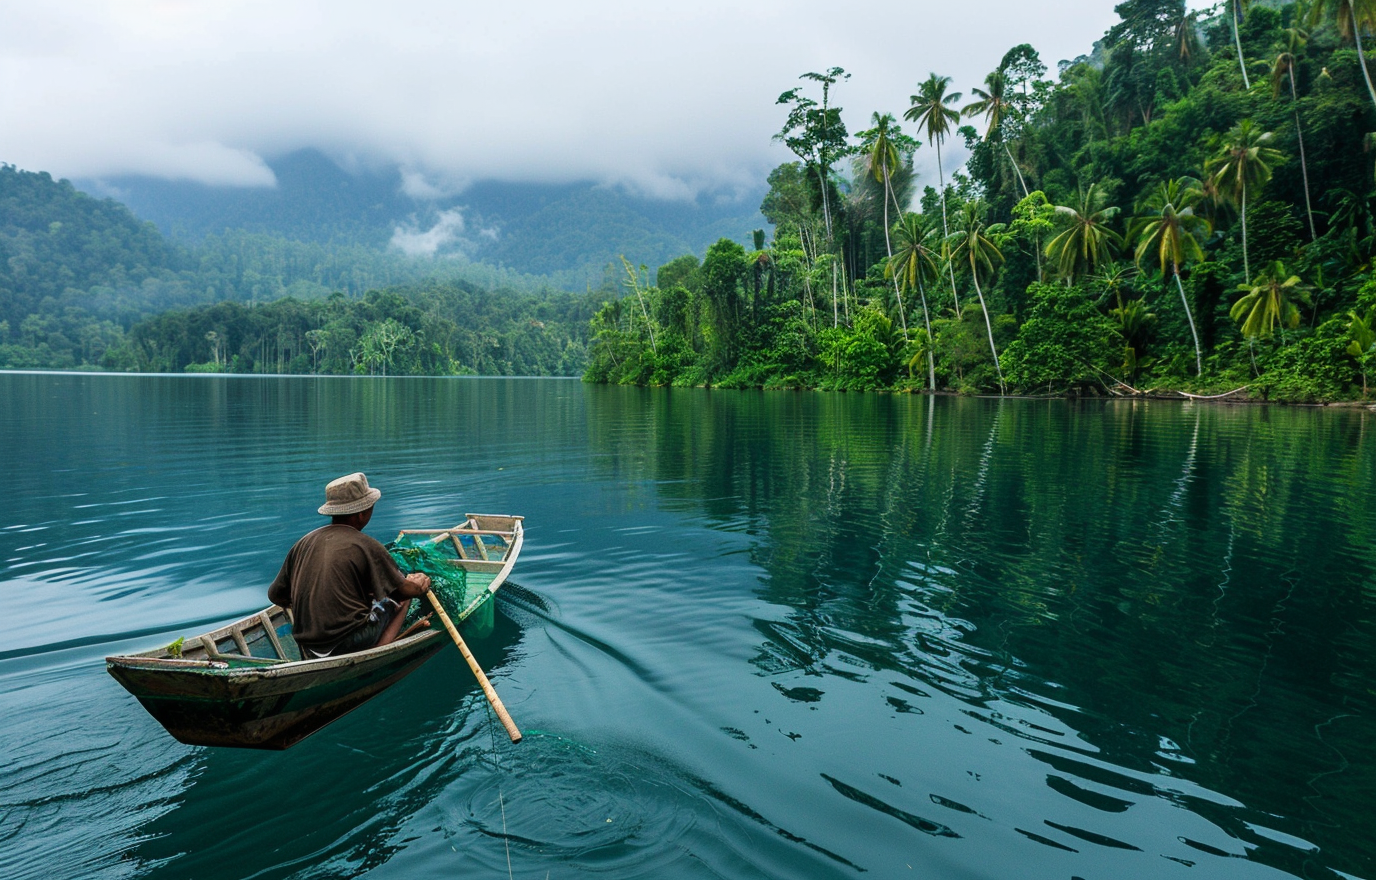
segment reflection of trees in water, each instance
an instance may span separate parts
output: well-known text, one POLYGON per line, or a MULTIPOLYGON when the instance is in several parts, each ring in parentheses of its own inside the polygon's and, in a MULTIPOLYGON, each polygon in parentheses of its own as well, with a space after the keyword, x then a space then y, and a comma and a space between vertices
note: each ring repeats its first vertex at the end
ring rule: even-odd
POLYGON ((1290 801, 1316 777, 1346 811, 1370 799, 1337 793, 1375 786, 1372 756, 1371 706, 1376 675, 1372 550, 1376 529, 1376 455, 1365 445, 1367 413, 1189 406, 1151 402, 1095 404, 812 394, 666 391, 589 397, 593 445, 636 461, 635 479, 655 481, 657 493, 705 516, 711 527, 751 533, 754 560, 763 571, 758 596, 788 613, 755 623, 764 638, 756 664, 763 675, 794 669, 842 675, 842 666, 897 672, 970 700, 1003 689, 997 677, 1013 660, 1026 666, 1019 687, 1057 683, 1056 699, 1077 705, 1101 720, 1067 712, 1061 720, 1085 731, 1110 760, 1151 772, 1162 737, 1186 744, 1196 763, 1175 770, 1260 808, 1293 813, 1290 801), (640 418, 635 436, 614 432, 640 418), (1333 778, 1337 752, 1349 769, 1333 778))

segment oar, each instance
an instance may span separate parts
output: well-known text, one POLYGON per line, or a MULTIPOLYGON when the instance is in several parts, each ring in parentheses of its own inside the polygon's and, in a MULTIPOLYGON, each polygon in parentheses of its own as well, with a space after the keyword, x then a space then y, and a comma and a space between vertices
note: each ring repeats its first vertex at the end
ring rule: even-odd
POLYGON ((507 711, 492 685, 474 657, 439 600, 432 591, 426 591, 426 595, 481 686, 487 699, 513 742, 517 743, 521 741, 522 735, 507 711))

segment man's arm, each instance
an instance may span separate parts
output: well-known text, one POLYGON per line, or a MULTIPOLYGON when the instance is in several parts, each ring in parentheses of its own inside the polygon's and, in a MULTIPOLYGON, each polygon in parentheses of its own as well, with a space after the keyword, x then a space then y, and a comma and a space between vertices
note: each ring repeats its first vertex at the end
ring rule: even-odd
POLYGON ((279 572, 267 591, 267 598, 271 603, 283 608, 291 608, 291 595, 290 554, 283 564, 279 572))

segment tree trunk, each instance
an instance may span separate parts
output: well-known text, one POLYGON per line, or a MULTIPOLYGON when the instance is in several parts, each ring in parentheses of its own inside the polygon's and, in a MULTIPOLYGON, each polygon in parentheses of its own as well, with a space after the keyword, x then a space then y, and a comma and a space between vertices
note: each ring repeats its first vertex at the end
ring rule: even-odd
POLYGON ((978 271, 972 262, 972 277, 985 320, 991 352, 994 359, 999 380, 1001 394, 1006 394, 1006 385, 1001 370, 1001 366, 992 331, 992 325, 988 310, 982 295, 982 291, 978 282, 978 271))
POLYGON ((1030 193, 1024 178, 1016 162, 1013 157, 1006 141, 1004 143, 1005 151, 1015 172, 1024 193, 1024 198, 1028 197, 1030 193))
POLYGON ((931 391, 935 393, 934 342, 934 337, 932 333, 927 303, 925 297, 925 291, 919 279, 918 287, 923 309, 924 322, 928 336, 927 351, 929 366, 929 386, 931 391))
MULTIPOLYGON (((949 228, 947 216, 946 195, 946 189, 944 183, 944 172, 942 167, 941 150, 941 139, 937 138, 936 142, 938 165, 943 224, 944 241, 949 238, 949 228)), ((948 268, 955 310, 958 319, 960 318, 961 312, 960 304, 954 276, 953 260, 947 259, 948 268)))
POLYGON ((1350 0, 1347 5, 1352 18, 1354 37, 1359 56, 1359 61, 1367 88, 1373 104, 1376 105, 1376 89, 1373 85, 1367 65, 1360 34, 1361 26, 1356 14, 1355 8, 1350 0))
POLYGON ((1300 154, 1308 223, 1311 233, 1311 242, 1317 240, 1317 236, 1313 216, 1305 150, 1300 119, 1297 102, 1297 91, 1295 82, 1293 60, 1288 68, 1288 72, 1292 91, 1292 108, 1296 127, 1299 150, 1300 154))
POLYGON ((1241 218, 1242 238, 1244 262, 1244 271, 1245 281, 1250 284, 1250 273, 1248 253, 1247 218, 1247 195, 1245 179, 1242 181, 1241 204, 1241 218))
MULTIPOLYGON (((891 271, 893 278, 905 343, 909 342, 909 336, 902 299, 900 286, 897 274, 891 271)), ((887 199, 884 203, 884 221, 886 252, 890 267, 892 266, 892 252, 887 199)), ((882 166, 884 176, 886 193, 890 188, 889 173, 887 167, 887 157, 885 157, 882 166)))
POLYGON ((1250 82, 1247 74, 1239 35, 1236 8, 1236 0, 1229 0, 1229 8, 1228 12, 1232 26, 1238 57, 1240 68, 1242 75, 1245 89, 1250 90, 1250 82))
POLYGON ((824 158, 824 152, 818 162, 818 173, 823 203, 825 228, 826 232, 828 253, 833 257, 832 280, 834 327, 839 326, 839 312, 837 282, 837 272, 835 264, 834 242, 832 224, 829 209, 829 201, 823 164, 824 158))
POLYGON ((1190 326, 1196 351, 1197 367, 1197 375, 1202 376, 1202 354, 1195 324, 1183 287, 1178 270, 1178 265, 1173 265, 1173 274, 1190 326))

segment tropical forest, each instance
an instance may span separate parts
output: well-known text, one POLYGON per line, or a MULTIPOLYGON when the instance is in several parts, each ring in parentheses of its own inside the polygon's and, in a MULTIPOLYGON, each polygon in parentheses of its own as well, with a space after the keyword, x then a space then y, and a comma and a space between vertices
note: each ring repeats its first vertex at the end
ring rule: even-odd
POLYGON ((1367 53, 1376 34, 1376 4, 1329 0, 1286 3, 1234 0, 1197 12, 1178 0, 1129 0, 1115 7, 1120 19, 1088 53, 1051 71, 1032 45, 1013 46, 980 85, 963 92, 938 71, 917 80, 908 107, 846 108, 847 71, 840 67, 805 73, 777 99, 778 140, 795 158, 772 171, 762 212, 774 229, 756 231, 748 246, 726 239, 651 271, 626 260, 619 290, 593 318, 586 380, 599 383, 1043 395, 1137 395, 1161 393, 1309 402, 1364 398, 1376 363, 1376 93, 1367 53), (937 179, 918 180, 913 158, 930 150, 937 179), (953 147, 969 158, 953 168, 953 147))

